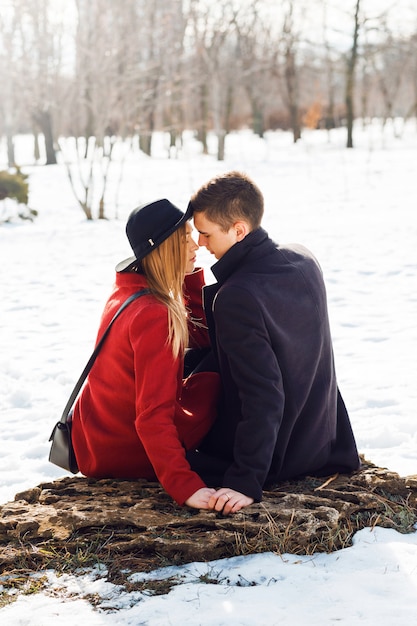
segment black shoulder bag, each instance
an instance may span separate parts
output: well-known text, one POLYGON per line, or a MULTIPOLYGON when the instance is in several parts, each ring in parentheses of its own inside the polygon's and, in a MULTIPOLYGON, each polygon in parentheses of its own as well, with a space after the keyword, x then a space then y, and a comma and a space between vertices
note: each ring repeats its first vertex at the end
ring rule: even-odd
POLYGON ((133 294, 123 303, 113 317, 94 350, 73 390, 60 419, 56 424, 48 441, 52 442, 49 457, 50 462, 74 474, 78 472, 78 466, 72 445, 71 432, 71 421, 69 418, 70 411, 81 389, 84 382, 88 375, 113 323, 116 319, 128 305, 140 296, 150 293, 150 289, 144 289, 133 294))

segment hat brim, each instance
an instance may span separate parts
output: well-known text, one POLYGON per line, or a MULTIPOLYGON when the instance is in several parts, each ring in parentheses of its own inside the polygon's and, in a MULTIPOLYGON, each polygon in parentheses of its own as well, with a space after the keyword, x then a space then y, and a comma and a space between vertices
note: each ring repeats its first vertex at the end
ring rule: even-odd
POLYGON ((133 256, 129 257, 122 261, 117 264, 115 269, 118 273, 132 270, 141 260, 143 258, 162 243, 165 240, 170 236, 179 228, 185 223, 191 219, 193 214, 193 211, 191 203, 189 203, 186 211, 183 215, 174 226, 164 233, 163 237, 154 242, 153 246, 137 257, 138 256, 133 256))
POLYGON ((138 264, 138 259, 134 256, 132 256, 122 261, 117 264, 115 269, 118 273, 131 270, 138 264))

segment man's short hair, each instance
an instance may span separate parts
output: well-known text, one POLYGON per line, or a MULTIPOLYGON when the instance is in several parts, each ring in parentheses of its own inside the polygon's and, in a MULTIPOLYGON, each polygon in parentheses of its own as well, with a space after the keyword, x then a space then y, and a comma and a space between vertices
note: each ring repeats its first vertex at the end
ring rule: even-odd
POLYGON ((194 213, 203 212, 209 220, 219 225, 224 232, 228 231, 236 221, 243 220, 249 223, 252 231, 260 226, 264 210, 264 198, 260 190, 246 174, 236 171, 232 171, 225 174, 218 175, 203 185, 191 198, 191 204, 194 213))

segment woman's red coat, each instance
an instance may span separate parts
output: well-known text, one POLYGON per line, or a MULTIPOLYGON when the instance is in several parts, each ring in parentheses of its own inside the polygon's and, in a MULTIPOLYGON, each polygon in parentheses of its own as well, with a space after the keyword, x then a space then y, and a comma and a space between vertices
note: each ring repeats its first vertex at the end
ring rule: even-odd
MULTIPOLYGON (((85 386, 74 408, 72 433, 75 452, 80 471, 87 476, 101 478, 142 478, 159 481, 164 488, 179 504, 183 504, 193 493, 206 485, 192 469, 185 458, 185 450, 198 445, 214 420, 219 381, 216 373, 197 374, 184 383, 182 379, 183 357, 173 358, 171 346, 167 344, 168 328, 167 308, 151 294, 142 296, 130 304, 115 322, 90 373, 85 386)), ((186 277, 184 292, 188 309, 191 345, 207 346, 208 341, 207 331, 197 323, 205 320, 200 300, 204 273, 199 270, 186 277)), ((118 273, 113 291, 104 309, 98 334, 98 340, 119 307, 130 295, 147 286, 146 277, 135 273, 118 273)))

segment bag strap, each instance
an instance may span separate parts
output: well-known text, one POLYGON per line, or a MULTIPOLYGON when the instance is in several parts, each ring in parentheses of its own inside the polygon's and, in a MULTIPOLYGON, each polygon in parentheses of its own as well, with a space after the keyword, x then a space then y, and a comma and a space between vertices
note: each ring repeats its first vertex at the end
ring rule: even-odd
POLYGON ((120 307, 113 317, 96 346, 72 392, 61 416, 60 422, 65 423, 67 422, 69 412, 77 397, 85 380, 86 379, 107 336, 113 323, 127 306, 136 299, 141 296, 152 292, 148 289, 144 289, 131 295, 120 307))

